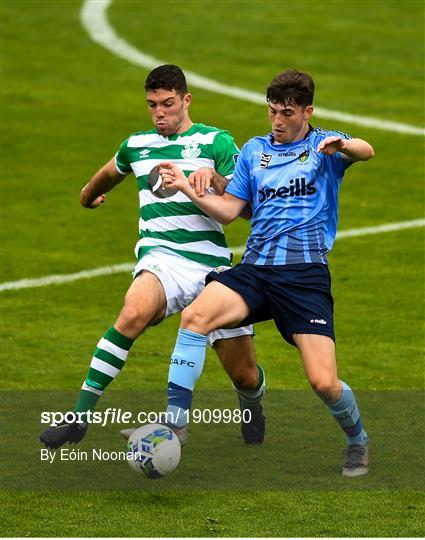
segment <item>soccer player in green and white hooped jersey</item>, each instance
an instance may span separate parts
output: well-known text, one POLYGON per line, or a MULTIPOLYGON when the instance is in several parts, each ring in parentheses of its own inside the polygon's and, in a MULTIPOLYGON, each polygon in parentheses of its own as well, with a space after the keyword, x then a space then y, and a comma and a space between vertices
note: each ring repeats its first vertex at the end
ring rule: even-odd
POLYGON ((140 238, 135 250, 137 258, 136 273, 144 266, 143 257, 155 248, 167 249, 187 259, 212 267, 231 265, 229 252, 221 225, 198 209, 186 196, 178 192, 163 189, 156 167, 165 154, 185 172, 187 176, 194 171, 205 167, 216 170, 224 177, 229 177, 233 173, 235 157, 240 153, 231 136, 226 131, 196 123, 183 133, 170 135, 166 139, 155 130, 135 133, 122 144, 116 156, 116 168, 123 176, 133 171, 137 178, 139 192, 140 212, 139 228, 140 238))
MULTIPOLYGON (((233 170, 239 150, 228 132, 191 121, 188 113, 192 95, 188 91, 184 74, 178 66, 164 65, 153 70, 147 77, 145 86, 148 107, 154 124, 154 129, 137 133, 129 137, 120 147, 116 155, 97 172, 81 192, 81 204, 88 208, 96 208, 105 202, 105 195, 133 171, 138 181, 140 208, 139 230, 140 238, 136 246, 137 262, 134 273, 134 279, 125 297, 124 305, 114 325, 108 329, 98 343, 74 410, 83 413, 93 409, 107 386, 117 376, 124 365, 133 342, 148 326, 155 325, 173 313, 182 311, 203 289, 205 276, 215 267, 230 266, 230 253, 220 224, 208 216, 179 191, 163 188, 156 166, 165 160, 175 163, 188 175, 188 180, 199 196, 210 190, 222 195, 233 170)), ((256 363, 252 342, 252 326, 242 328, 216 331, 207 336, 209 341, 216 351, 237 392, 241 408, 251 410, 250 421, 240 425, 243 437, 246 443, 262 443, 266 426, 261 403, 265 387, 263 370, 256 363)), ((203 357, 187 363, 176 352, 172 358, 169 369, 167 423, 176 433, 183 445, 187 438, 187 413, 192 401, 194 386, 203 369, 203 357)), ((50 448, 57 448, 68 442, 79 442, 85 435, 87 422, 66 422, 49 428, 40 435, 40 441, 50 448)), ((121 431, 126 439, 135 429, 121 431)), ((188 344, 193 339, 193 335, 187 335, 188 344)), ((185 340, 184 330, 179 339, 185 340)))

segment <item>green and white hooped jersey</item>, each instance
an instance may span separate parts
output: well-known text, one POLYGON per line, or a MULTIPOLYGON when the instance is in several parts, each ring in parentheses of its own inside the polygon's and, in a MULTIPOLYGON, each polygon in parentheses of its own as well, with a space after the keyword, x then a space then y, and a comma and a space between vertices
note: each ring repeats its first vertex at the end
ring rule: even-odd
POLYGON ((161 161, 171 161, 181 168, 187 176, 193 171, 205 166, 213 168, 222 176, 231 177, 239 151, 231 135, 226 131, 196 123, 186 132, 166 137, 160 135, 154 130, 135 133, 122 143, 115 157, 117 170, 124 175, 134 171, 138 183, 140 212, 139 227, 140 239, 136 245, 135 251, 138 261, 149 251, 155 247, 170 250, 188 259, 213 267, 230 265, 230 253, 226 243, 222 227, 217 221, 207 216, 182 193, 175 190, 163 189, 155 168, 161 161))

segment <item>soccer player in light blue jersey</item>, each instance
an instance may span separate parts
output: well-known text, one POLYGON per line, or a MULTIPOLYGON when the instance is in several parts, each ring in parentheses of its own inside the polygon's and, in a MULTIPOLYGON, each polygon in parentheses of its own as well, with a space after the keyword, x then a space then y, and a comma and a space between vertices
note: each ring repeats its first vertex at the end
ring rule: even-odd
POLYGON ((268 114, 272 129, 268 135, 253 138, 245 144, 238 159, 234 175, 223 196, 208 194, 199 197, 190 186, 181 170, 171 163, 163 163, 159 169, 164 187, 178 189, 184 193, 207 214, 225 224, 234 221, 248 201, 252 207, 251 232, 241 264, 223 272, 212 272, 206 277, 209 283, 197 299, 182 312, 180 335, 191 337, 193 343, 189 347, 178 337, 173 358, 202 362, 204 351, 205 336, 217 327, 230 328, 272 319, 285 340, 298 348, 308 380, 314 391, 325 403, 346 434, 347 448, 342 474, 351 477, 368 474, 368 437, 364 428, 353 392, 345 382, 339 380, 337 374, 331 281, 327 263, 327 255, 335 239, 338 216, 338 193, 346 169, 355 161, 365 161, 374 156, 373 148, 366 141, 335 131, 325 131, 308 124, 313 111, 314 82, 309 75, 293 70, 288 70, 275 77, 267 90, 268 114))

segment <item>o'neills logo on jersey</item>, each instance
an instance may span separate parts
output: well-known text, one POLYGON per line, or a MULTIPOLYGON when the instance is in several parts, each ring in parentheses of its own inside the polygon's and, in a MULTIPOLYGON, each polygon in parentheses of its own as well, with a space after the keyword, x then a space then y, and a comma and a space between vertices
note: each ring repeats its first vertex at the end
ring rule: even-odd
POLYGON ((307 183, 305 178, 298 178, 289 180, 289 186, 282 186, 277 189, 273 188, 261 189, 258 192, 258 199, 260 203, 268 199, 293 197, 300 197, 312 195, 317 191, 314 185, 314 181, 307 183))

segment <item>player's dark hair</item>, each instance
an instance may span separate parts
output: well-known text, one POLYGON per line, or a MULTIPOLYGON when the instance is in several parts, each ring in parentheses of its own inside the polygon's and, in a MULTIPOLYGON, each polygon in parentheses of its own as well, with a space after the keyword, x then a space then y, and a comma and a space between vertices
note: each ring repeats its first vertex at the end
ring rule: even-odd
POLYGON ((293 69, 289 69, 275 76, 267 90, 267 101, 275 104, 278 103, 285 105, 293 103, 304 107, 313 103, 314 91, 314 82, 310 75, 298 71, 293 69))
POLYGON ((181 95, 185 95, 188 91, 186 79, 184 74, 180 67, 170 64, 159 66, 150 72, 147 77, 144 88, 146 92, 161 89, 170 90, 174 90, 181 95))

